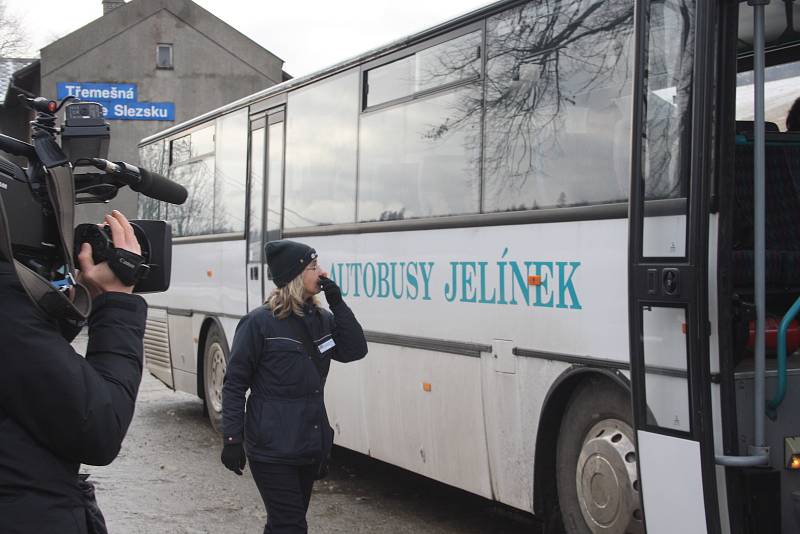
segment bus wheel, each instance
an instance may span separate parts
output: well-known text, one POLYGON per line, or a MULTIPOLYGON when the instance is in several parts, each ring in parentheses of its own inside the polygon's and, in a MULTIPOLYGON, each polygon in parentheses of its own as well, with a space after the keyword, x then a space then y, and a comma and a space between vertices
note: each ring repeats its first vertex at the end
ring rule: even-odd
POLYGON ((559 504, 567 534, 644 534, 637 470, 637 458, 631 421, 630 397, 621 389, 601 379, 590 379, 579 386, 572 396, 562 419, 557 447, 557 485, 559 504))
POLYGON ((204 352, 204 380, 205 406, 211 424, 215 431, 222 433, 222 387, 228 359, 228 350, 227 345, 217 325, 212 325, 207 333, 204 352))

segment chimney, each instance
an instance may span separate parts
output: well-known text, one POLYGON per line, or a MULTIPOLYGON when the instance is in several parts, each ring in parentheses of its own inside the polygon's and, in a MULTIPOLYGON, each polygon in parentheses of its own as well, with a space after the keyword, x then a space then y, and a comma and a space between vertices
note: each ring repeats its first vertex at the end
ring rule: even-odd
POLYGON ((103 10, 103 15, 105 15, 117 8, 122 6, 125 4, 124 0, 102 0, 103 10))

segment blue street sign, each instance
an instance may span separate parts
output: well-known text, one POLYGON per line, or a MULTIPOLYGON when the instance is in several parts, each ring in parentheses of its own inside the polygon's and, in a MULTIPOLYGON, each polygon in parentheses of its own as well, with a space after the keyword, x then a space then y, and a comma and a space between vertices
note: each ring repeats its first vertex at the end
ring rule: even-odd
POLYGON ((134 101, 138 100, 137 84, 121 83, 88 83, 80 82, 57 82, 57 99, 62 100, 68 96, 73 96, 85 101, 115 101, 119 100, 134 101))
POLYGON ((115 101, 101 101, 99 102, 103 107, 105 117, 110 120, 142 120, 175 121, 175 104, 171 102, 138 102, 123 100, 117 100, 115 101))

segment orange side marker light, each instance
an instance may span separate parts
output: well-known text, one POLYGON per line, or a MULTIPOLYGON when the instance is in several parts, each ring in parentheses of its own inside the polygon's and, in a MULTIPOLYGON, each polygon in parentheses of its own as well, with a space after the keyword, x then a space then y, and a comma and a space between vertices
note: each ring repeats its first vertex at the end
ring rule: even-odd
POLYGON ((528 278, 528 285, 531 286, 537 286, 541 285, 541 276, 539 275, 529 275, 528 278))
POLYGON ((206 273, 209 278, 213 277, 213 270, 207 270, 207 273, 206 273))
POLYGON ((423 391, 427 392, 431 392, 431 390, 432 388, 430 383, 425 382, 424 381, 422 385, 423 387, 423 391))

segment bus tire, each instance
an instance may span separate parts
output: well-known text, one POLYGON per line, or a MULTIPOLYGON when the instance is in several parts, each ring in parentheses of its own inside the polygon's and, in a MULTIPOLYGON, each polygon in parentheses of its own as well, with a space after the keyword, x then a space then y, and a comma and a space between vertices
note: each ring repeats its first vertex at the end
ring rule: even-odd
POLYGON ((591 377, 578 385, 566 407, 560 428, 557 445, 556 462, 557 493, 565 531, 569 534, 644 534, 637 470, 637 462, 629 394, 621 388, 600 377, 591 377))
POLYGON ((205 342, 203 363, 204 381, 204 398, 205 408, 212 426, 216 432, 222 433, 222 391, 223 381, 229 357, 229 351, 224 336, 217 325, 211 325, 207 333, 205 342))

